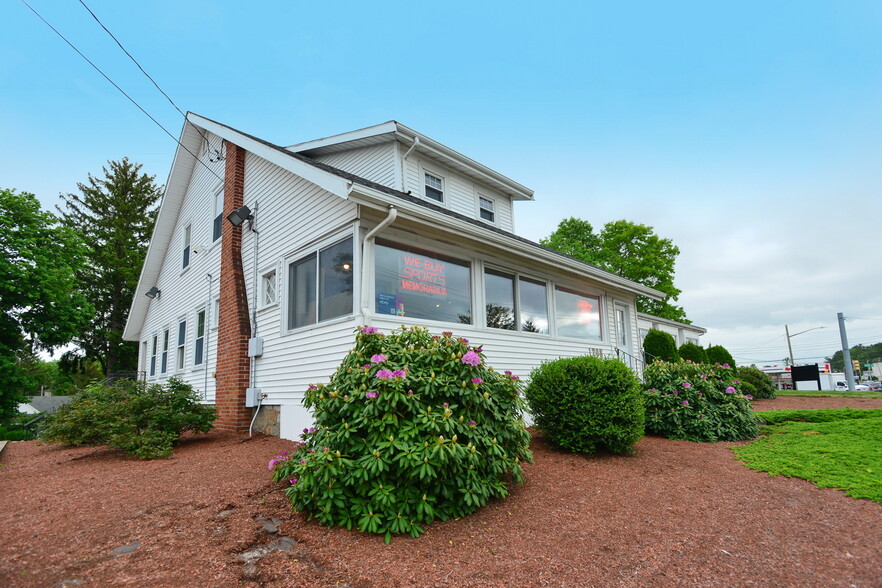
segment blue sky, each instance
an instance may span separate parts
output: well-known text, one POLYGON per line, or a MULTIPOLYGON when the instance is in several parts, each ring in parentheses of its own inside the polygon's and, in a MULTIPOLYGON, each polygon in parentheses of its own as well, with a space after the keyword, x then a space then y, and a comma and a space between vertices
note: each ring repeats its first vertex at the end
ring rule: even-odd
MULTIPOLYGON (((291 144, 396 119, 536 190, 536 201, 517 205, 517 232, 535 241, 549 234, 564 216, 581 216, 596 227, 621 218, 650 225, 680 246, 676 284, 684 291, 679 300, 695 323, 710 329, 703 342, 726 345, 741 363, 759 363, 787 356, 784 324, 794 332, 825 326, 792 339, 795 357, 807 360, 830 355, 840 346, 835 313, 846 313, 850 344, 882 341, 882 263, 878 247, 882 221, 882 4, 876 1, 820 2, 481 2, 243 2, 167 0, 138 3, 84 0, 179 106, 279 144, 291 144)), ((48 209, 109 160, 128 156, 164 184, 174 153, 174 142, 17 0, 0 3, 0 89, 0 186, 35 193, 48 209)), ((77 0, 29 0, 30 4, 176 137, 183 119, 106 34, 77 0)))

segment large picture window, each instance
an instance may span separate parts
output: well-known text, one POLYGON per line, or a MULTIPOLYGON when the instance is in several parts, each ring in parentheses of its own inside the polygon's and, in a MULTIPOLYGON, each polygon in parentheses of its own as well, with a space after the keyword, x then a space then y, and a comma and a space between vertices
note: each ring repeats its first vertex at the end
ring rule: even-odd
POLYGON ((527 332, 548 333, 549 323, 548 318, 547 287, 544 282, 521 277, 495 270, 487 269, 485 273, 486 321, 488 327, 527 332))
POLYGON ((378 315, 389 315, 464 324, 472 324, 471 299, 471 271, 469 263, 437 254, 397 245, 377 243, 376 248, 375 277, 376 311, 378 315))
POLYGON ((353 299, 353 241, 351 237, 336 244, 319 250, 289 264, 288 275, 288 329, 295 329, 352 313, 353 299))
POLYGON ((600 301, 599 297, 567 290, 560 288, 556 288, 555 295, 555 304, 557 331, 559 336, 580 338, 584 339, 601 340, 602 334, 600 320, 600 301))

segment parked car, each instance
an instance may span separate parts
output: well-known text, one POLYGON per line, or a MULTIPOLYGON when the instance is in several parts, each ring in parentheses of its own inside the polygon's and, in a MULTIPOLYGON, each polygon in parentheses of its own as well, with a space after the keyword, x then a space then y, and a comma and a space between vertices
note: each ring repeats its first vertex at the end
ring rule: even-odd
MULTIPOLYGON (((847 391, 849 390, 847 382, 843 381, 837 381, 835 387, 835 391, 847 391)), ((854 387, 854 391, 867 391, 871 389, 865 384, 860 384, 856 383, 854 387)))
POLYGON ((882 391, 882 382, 876 381, 870 381, 872 382, 867 382, 866 385, 868 386, 869 390, 878 391, 882 391))

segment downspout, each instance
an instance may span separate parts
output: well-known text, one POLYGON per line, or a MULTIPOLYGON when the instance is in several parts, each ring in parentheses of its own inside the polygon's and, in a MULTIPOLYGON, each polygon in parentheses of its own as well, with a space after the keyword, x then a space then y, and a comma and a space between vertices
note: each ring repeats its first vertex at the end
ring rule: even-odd
POLYGON ((418 136, 416 136, 413 143, 409 149, 407 150, 402 158, 401 169, 401 189, 403 192, 407 192, 406 187, 406 161, 408 157, 415 149, 420 143, 420 140, 418 136))
POLYGON ((393 205, 389 205, 387 217, 364 237, 362 246, 361 277, 361 295, 362 313, 365 325, 369 325, 372 312, 368 302, 369 288, 368 277, 373 270, 374 265, 373 260, 373 237, 395 221, 397 217, 397 210, 393 205))

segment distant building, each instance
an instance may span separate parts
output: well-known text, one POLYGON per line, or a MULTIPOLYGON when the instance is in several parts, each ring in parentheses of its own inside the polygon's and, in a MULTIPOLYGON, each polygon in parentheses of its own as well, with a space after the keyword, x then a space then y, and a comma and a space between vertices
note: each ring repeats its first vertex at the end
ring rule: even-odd
POLYGON ((38 414, 44 412, 55 412, 61 407, 71 402, 73 397, 67 396, 50 396, 42 395, 30 397, 28 402, 18 404, 18 412, 25 414, 38 414))

